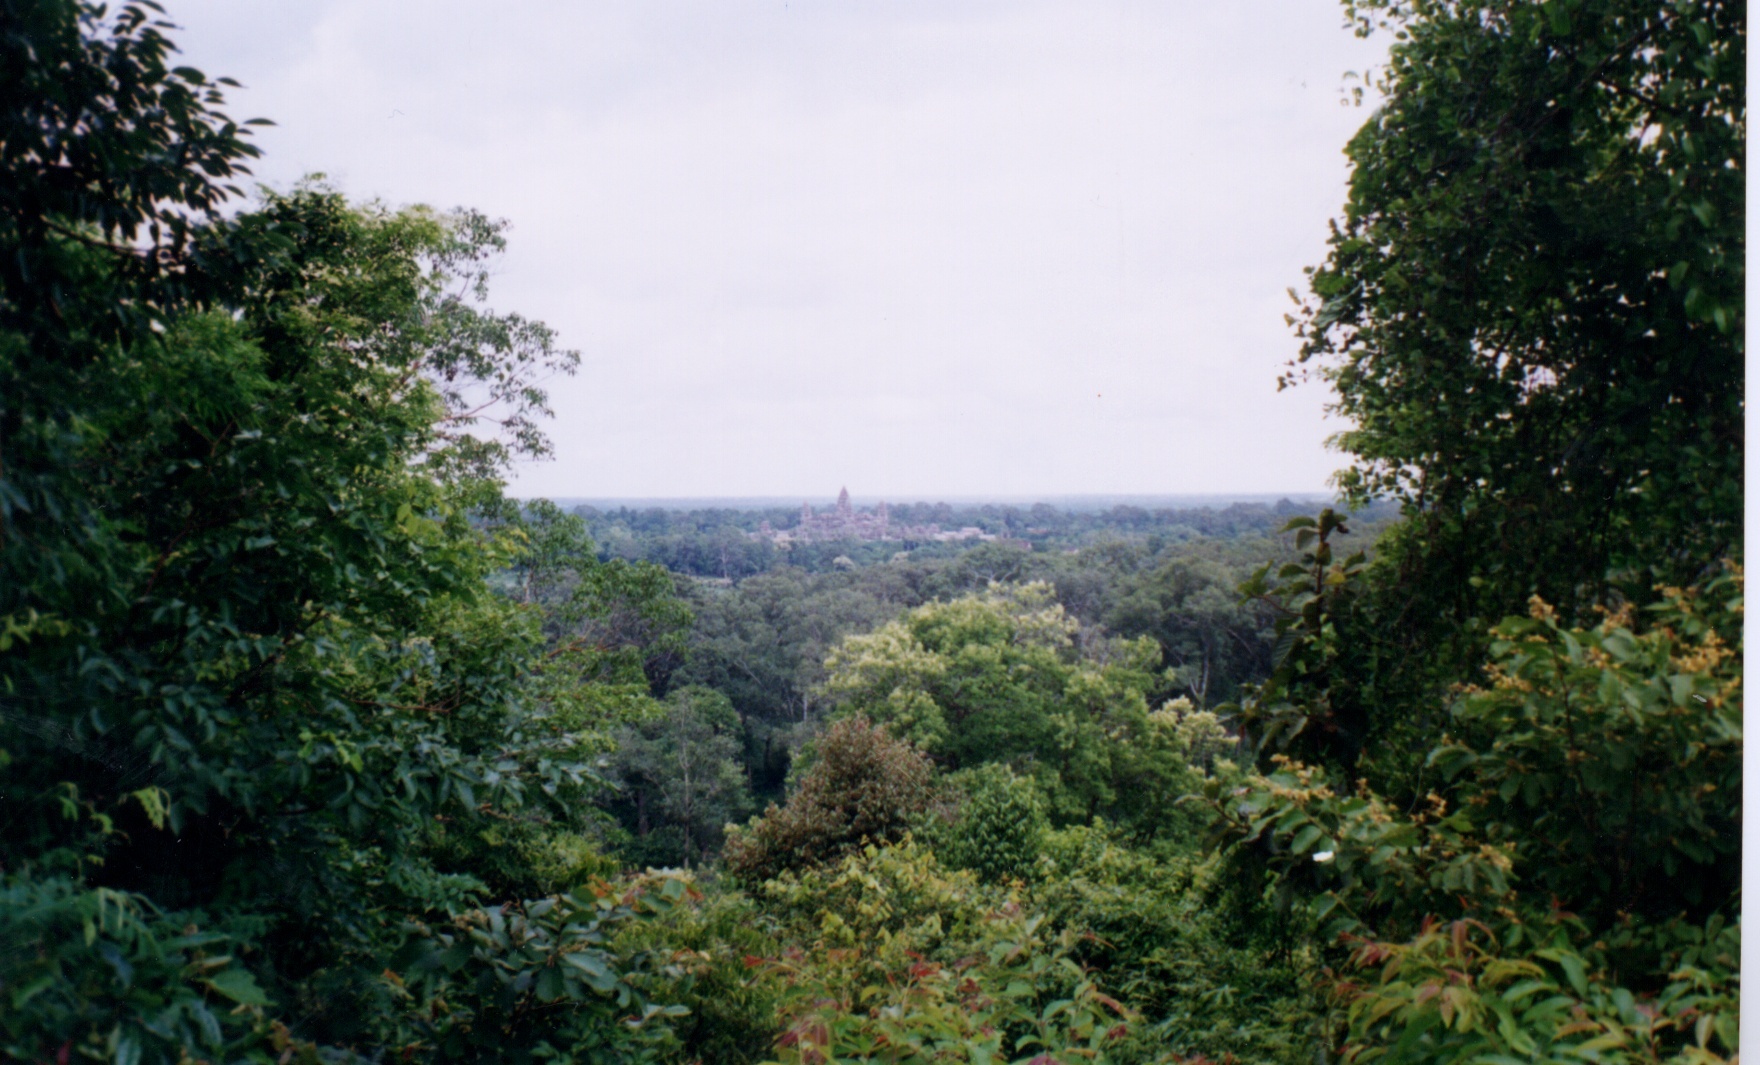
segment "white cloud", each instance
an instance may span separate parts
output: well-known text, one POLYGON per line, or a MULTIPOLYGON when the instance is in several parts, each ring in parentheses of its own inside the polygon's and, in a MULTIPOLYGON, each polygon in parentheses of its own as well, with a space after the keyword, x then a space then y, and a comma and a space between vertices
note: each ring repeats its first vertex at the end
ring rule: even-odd
POLYGON ((1277 367, 1294 354, 1283 292, 1323 255, 1327 219, 1343 204, 1343 144, 1366 113, 1339 106, 1341 73, 1373 63, 1380 47, 1343 31, 1338 8, 1321 0, 1256 0, 1235 4, 871 2, 516 3, 185 0, 170 8, 191 63, 245 81, 232 112, 275 118, 260 176, 279 183, 321 169, 355 196, 478 207, 515 224, 494 303, 550 322, 586 359, 580 377, 552 383, 558 461, 521 468, 520 493, 610 496, 821 494, 845 482, 867 495, 1316 491, 1334 467, 1319 387, 1275 393, 1277 367))

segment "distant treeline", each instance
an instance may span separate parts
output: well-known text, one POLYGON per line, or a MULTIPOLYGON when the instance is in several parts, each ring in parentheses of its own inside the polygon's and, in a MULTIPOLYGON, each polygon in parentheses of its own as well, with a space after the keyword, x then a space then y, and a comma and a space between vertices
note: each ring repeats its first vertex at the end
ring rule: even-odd
MULTIPOLYGON (((680 574, 736 581, 787 564, 815 573, 841 567, 864 566, 895 559, 902 551, 915 560, 954 557, 974 545, 916 540, 834 541, 781 546, 750 536, 766 524, 779 531, 798 525, 798 507, 669 509, 660 507, 602 509, 588 505, 574 508, 599 546, 601 557, 654 562, 680 574)), ((1043 503, 1031 505, 916 503, 890 506, 891 522, 897 527, 937 525, 943 529, 976 528, 988 534, 1026 542, 1035 551, 1075 550, 1110 540, 1142 541, 1152 554, 1169 545, 1201 539, 1270 535, 1293 515, 1311 513, 1313 505, 1284 499, 1271 503, 1237 503, 1224 507, 1158 508, 1118 505, 1102 510, 1062 508, 1043 503)), ((1367 513, 1371 520, 1390 515, 1367 513)))

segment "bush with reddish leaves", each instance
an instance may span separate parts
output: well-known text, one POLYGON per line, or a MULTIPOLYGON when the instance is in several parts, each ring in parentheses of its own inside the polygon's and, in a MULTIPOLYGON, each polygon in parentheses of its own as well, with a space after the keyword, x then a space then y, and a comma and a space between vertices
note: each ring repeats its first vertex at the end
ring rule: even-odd
POLYGON ((927 811, 935 796, 931 763, 909 743, 895 739, 863 718, 853 718, 834 723, 818 743, 818 758, 785 806, 770 805, 762 816, 730 830, 724 854, 727 870, 740 880, 756 885, 786 870, 802 868, 834 859, 867 841, 880 844, 897 840, 927 811))

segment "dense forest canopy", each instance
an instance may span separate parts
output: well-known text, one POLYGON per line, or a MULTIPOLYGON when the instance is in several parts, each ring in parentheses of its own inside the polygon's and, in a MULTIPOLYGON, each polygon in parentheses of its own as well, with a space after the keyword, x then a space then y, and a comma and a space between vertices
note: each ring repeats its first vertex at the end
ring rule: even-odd
MULTIPOLYGON (((571 509, 583 519, 602 556, 657 562, 678 573, 735 580, 785 564, 816 572, 842 565, 861 565, 898 558, 901 552, 918 562, 958 556, 983 538, 938 540, 921 532, 936 527, 956 535, 968 530, 1035 551, 1070 551, 1118 540, 1144 541, 1153 553, 1170 544, 1198 540, 1272 535, 1291 516, 1307 512, 1303 505, 1283 499, 1273 503, 1236 503, 1220 507, 1154 507, 1120 504, 1090 510, 1056 505, 909 503, 889 506, 891 524, 887 538, 833 538, 799 541, 764 534, 766 528, 786 535, 799 528, 800 512, 793 508, 711 507, 685 509, 578 506, 571 509)), ((1368 504, 1369 513, 1379 516, 1392 510, 1387 504, 1368 504)))
POLYGON ((970 527, 983 537, 781 537, 795 513, 576 509, 504 496, 510 461, 546 454, 544 379, 579 363, 547 327, 487 303, 505 224, 475 212, 354 202, 319 179, 246 197, 251 131, 222 111, 230 84, 181 65, 157 5, 6 0, 0 17, 0 1060, 27 1062, 836 1062, 1733 1062, 1738 1054, 1745 7, 1720 0, 1352 0, 1346 26, 1390 38, 1327 257, 1312 270, 1287 384, 1327 388, 1347 422, 1338 509, 894 508, 900 528, 970 527))

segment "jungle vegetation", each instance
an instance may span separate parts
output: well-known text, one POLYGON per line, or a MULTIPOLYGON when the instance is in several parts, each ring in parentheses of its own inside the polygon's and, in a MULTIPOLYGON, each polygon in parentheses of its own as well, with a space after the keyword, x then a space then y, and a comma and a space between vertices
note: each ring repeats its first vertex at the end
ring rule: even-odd
POLYGON ((1346 27, 1389 39, 1330 244, 1289 319, 1300 343, 1283 385, 1326 389, 1347 421, 1338 505, 1315 514, 979 515, 1003 532, 1030 521, 1040 542, 774 557, 732 517, 581 513, 504 494, 510 460, 546 454, 544 377, 579 363, 546 326, 487 303, 504 224, 475 212, 355 202, 321 180, 248 194, 251 128, 224 113, 228 82, 176 64, 171 26, 152 3, 0 0, 0 1060, 37 1063, 546 1062, 1716 1063, 1737 1059, 1741 747, 1745 6, 1728 0, 1346 0, 1346 27))

